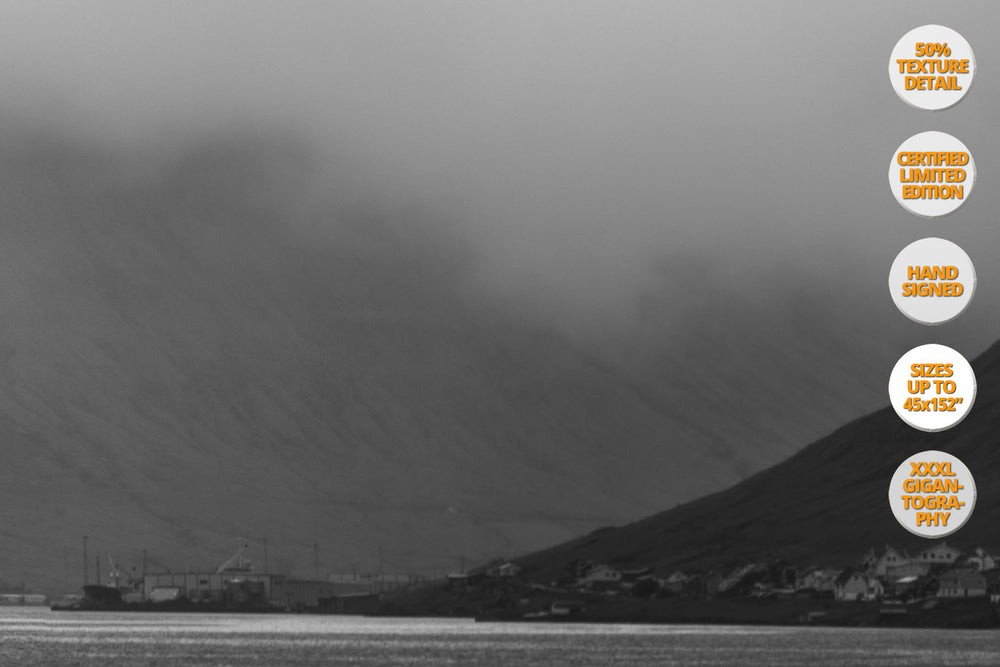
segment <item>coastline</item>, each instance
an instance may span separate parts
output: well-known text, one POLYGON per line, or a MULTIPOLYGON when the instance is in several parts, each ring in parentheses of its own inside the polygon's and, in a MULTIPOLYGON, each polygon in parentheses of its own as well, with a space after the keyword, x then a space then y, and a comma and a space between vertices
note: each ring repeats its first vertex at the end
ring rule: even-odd
POLYGON ((1000 629, 1000 610, 985 598, 945 600, 930 598, 903 604, 888 603, 880 601, 848 602, 812 598, 758 599, 737 597, 710 599, 639 599, 620 596, 583 595, 575 597, 569 611, 559 607, 559 601, 569 599, 551 596, 527 598, 500 604, 484 599, 454 599, 441 604, 442 600, 403 598, 384 600, 378 616, 438 617, 443 618, 466 617, 479 622, 586 623, 795 626, 1000 629))

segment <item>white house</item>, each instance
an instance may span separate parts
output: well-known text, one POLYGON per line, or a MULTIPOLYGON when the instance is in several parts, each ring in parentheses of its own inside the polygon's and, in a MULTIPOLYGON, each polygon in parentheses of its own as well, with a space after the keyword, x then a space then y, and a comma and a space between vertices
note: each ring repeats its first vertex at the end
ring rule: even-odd
POLYGON ((904 552, 900 553, 891 546, 886 545, 885 550, 870 566, 868 573, 878 577, 886 577, 890 568, 897 568, 910 562, 909 556, 904 552))
POLYGON ((621 582, 622 578, 622 571, 605 565, 596 565, 589 569, 581 579, 579 583, 614 583, 621 582))
POLYGON ((983 573, 973 568, 958 568, 945 572, 939 579, 937 596, 943 598, 957 598, 984 597, 987 593, 987 578, 983 573))
POLYGON ((966 558, 966 562, 969 566, 981 571, 991 570, 997 567, 997 562, 995 558, 987 553, 982 547, 978 547, 966 558))
POLYGON ((882 596, 884 592, 882 584, 878 579, 868 576, 862 572, 848 568, 837 577, 834 588, 835 598, 839 601, 863 601, 875 599, 882 596))
POLYGON ((945 542, 942 542, 926 549, 919 554, 917 558, 918 561, 934 564, 951 564, 962 555, 961 551, 952 547, 947 546, 945 542))
POLYGON ((667 579, 661 582, 661 586, 665 589, 674 593, 679 593, 683 592, 686 585, 690 578, 678 569, 672 573, 667 579))
POLYGON ((835 587, 835 580, 838 573, 833 570, 816 568, 809 571, 804 575, 798 583, 798 588, 812 590, 822 592, 833 591, 835 587))

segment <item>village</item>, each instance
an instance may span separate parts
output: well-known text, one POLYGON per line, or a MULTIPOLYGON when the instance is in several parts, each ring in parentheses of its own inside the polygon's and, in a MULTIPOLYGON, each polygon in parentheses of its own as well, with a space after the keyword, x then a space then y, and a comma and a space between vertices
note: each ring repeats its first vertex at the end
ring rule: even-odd
MULTIPOLYGON (((449 614, 462 609, 482 618, 529 619, 588 618, 585 610, 599 606, 620 610, 628 607, 607 604, 616 600, 658 602, 661 608, 698 608, 702 614, 715 603, 717 609, 729 601, 743 609, 754 608, 753 601, 784 600, 798 602, 787 608, 802 610, 795 618, 803 622, 822 622, 831 610, 869 609, 879 616, 917 614, 923 610, 943 609, 952 602, 967 601, 965 607, 988 608, 991 619, 996 616, 996 605, 1000 605, 1000 558, 980 546, 967 552, 941 541, 915 553, 888 545, 880 549, 871 548, 854 564, 844 568, 797 565, 778 558, 754 561, 702 571, 659 571, 650 567, 620 567, 581 559, 567 563, 564 574, 553 581, 536 581, 514 561, 495 560, 481 568, 449 575, 446 590, 453 605, 449 614), (808 612, 810 603, 824 603, 808 612)), ((647 603, 643 608, 649 612, 654 608, 647 603)))

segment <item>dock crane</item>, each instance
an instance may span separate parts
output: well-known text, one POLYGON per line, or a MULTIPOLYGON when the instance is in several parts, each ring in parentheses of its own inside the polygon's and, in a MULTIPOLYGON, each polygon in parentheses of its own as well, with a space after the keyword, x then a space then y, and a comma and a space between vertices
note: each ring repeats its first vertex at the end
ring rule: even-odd
POLYGON ((127 600, 132 596, 141 594, 143 586, 142 582, 134 577, 118 565, 109 552, 106 556, 110 567, 109 577, 109 581, 112 587, 117 589, 122 592, 124 598, 127 600))
POLYGON ((240 547, 235 555, 220 565, 216 572, 218 574, 240 572, 247 573, 252 571, 251 562, 243 558, 243 555, 248 548, 248 544, 245 540, 241 540, 240 547))

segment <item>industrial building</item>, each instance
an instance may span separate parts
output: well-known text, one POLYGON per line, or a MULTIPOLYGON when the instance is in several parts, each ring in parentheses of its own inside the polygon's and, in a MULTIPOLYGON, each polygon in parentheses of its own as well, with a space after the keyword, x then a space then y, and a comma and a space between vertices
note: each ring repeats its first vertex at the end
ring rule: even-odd
POLYGON ((343 585, 328 581, 295 579, 276 574, 216 572, 212 573, 165 573, 147 574, 143 579, 143 599, 156 604, 185 600, 197 604, 215 605, 230 603, 239 606, 261 607, 269 605, 288 611, 317 611, 333 613, 363 614, 377 611, 378 594, 356 588, 345 591, 343 585))

